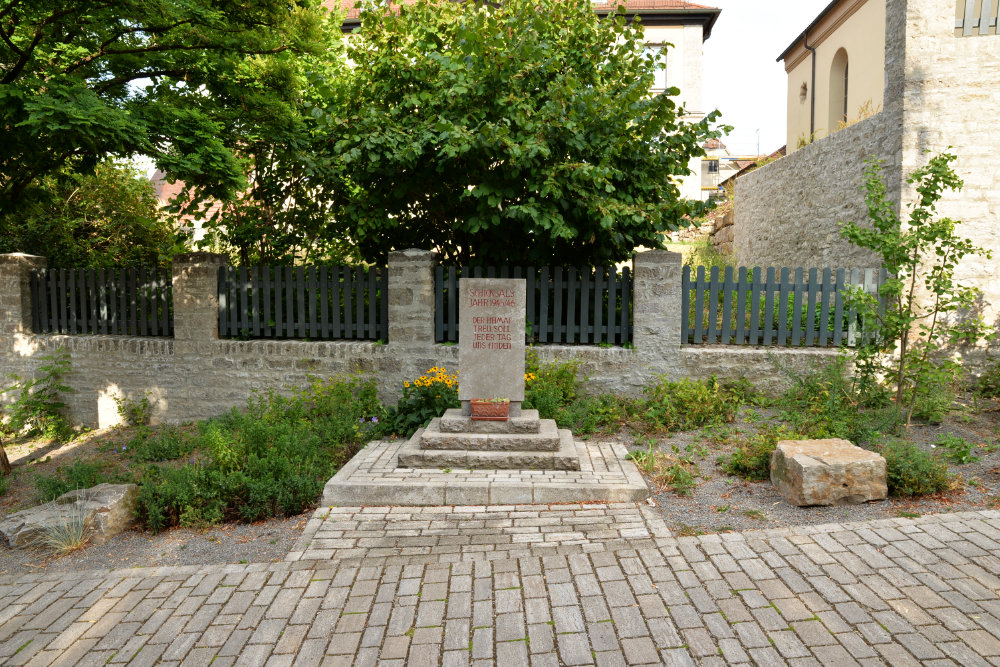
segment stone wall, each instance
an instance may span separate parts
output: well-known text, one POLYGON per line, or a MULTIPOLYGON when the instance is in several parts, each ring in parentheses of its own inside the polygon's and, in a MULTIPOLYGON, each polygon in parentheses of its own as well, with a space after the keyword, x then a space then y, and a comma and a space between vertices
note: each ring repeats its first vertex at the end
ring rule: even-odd
MULTIPOLYGON (((386 344, 358 341, 219 341, 217 331, 216 272, 220 257, 198 252, 176 258, 174 265, 175 338, 43 335, 30 333, 31 306, 27 280, 31 269, 45 265, 42 258, 0 255, 0 375, 34 376, 45 357, 64 347, 70 354, 72 371, 66 381, 75 390, 64 398, 73 422, 90 426, 111 426, 119 421, 114 398, 121 395, 134 399, 150 395, 154 421, 172 423, 210 417, 244 404, 254 391, 307 385, 310 375, 323 377, 358 372, 375 377, 385 400, 393 402, 404 379, 412 379, 434 366, 457 369, 458 347, 433 343, 433 253, 412 250, 389 255, 389 340, 386 344)), ((634 345, 631 349, 590 346, 550 345, 535 347, 542 362, 579 360, 589 391, 635 394, 659 376, 705 378, 747 376, 764 389, 776 390, 788 383, 788 371, 800 371, 835 354, 832 350, 788 350, 731 346, 680 346, 680 254, 659 251, 638 253, 634 260, 634 345)))
MULTIPOLYGON (((905 54, 893 78, 903 102, 902 167, 904 175, 927 163, 927 153, 951 152, 959 157, 953 168, 965 182, 961 193, 947 193, 938 206, 938 215, 961 221, 956 232, 993 251, 993 259, 968 258, 959 264, 954 275, 961 283, 978 287, 984 293, 979 313, 996 329, 1000 331, 1000 237, 997 218, 1000 208, 1000 133, 996 132, 997 120, 1000 116, 1000 98, 996 94, 994 83, 1000 70, 1000 37, 995 35, 956 37, 954 26, 955 0, 910 0, 896 10, 896 22, 902 25, 905 17, 905 54)), ((911 186, 903 183, 903 204, 914 201, 916 195, 911 186)))
MULTIPOLYGON (((732 244, 737 264, 741 266, 760 266, 868 268, 880 266, 873 254, 852 245, 839 235, 839 222, 852 220, 860 222, 868 218, 862 192, 866 158, 874 155, 890 166, 898 162, 898 139, 889 131, 895 114, 887 110, 737 178, 735 190, 735 216, 732 235, 732 244)), ((898 201, 898 179, 893 197, 898 201)))

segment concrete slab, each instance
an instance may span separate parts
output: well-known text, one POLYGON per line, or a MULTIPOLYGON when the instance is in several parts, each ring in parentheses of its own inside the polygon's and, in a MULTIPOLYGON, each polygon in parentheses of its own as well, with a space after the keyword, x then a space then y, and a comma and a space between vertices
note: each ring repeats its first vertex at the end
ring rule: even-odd
MULTIPOLYGON (((452 455, 452 459, 442 458, 440 467, 399 467, 400 455, 406 452, 415 453, 405 441, 377 441, 370 443, 326 484, 321 505, 346 507, 376 505, 417 506, 483 503, 497 504, 587 502, 625 502, 642 500, 650 496, 649 488, 633 462, 626 458, 627 450, 619 442, 577 441, 565 430, 560 455, 574 458, 579 464, 579 470, 479 469, 446 462, 469 456, 470 452, 421 452, 425 454, 452 455)), ((473 454, 509 458, 511 452, 473 452, 473 454)))

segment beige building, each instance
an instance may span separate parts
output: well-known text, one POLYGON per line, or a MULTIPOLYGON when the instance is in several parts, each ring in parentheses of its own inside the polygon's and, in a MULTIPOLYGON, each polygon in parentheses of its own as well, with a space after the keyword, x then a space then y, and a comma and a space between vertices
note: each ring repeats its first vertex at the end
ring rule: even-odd
POLYGON ((886 7, 885 0, 833 0, 777 59, 783 61, 788 77, 787 102, 787 151, 792 152, 816 139, 830 135, 851 122, 872 115, 883 108, 885 83, 885 39, 886 7))
MULTIPOLYGON (((948 152, 958 156, 953 168, 965 184, 960 192, 945 192, 935 214, 959 221, 957 233, 992 251, 993 257, 968 256, 955 268, 956 281, 981 289, 982 298, 971 315, 981 317, 1000 333, 1000 236, 997 232, 997 213, 1000 209, 1000 174, 995 157, 1000 150, 1000 134, 995 130, 1000 118, 1000 95, 993 84, 1000 76, 1000 37, 997 33, 998 4, 995 0, 840 0, 831 4, 812 25, 814 29, 837 16, 845 18, 821 39, 820 31, 808 31, 810 47, 817 39, 817 72, 843 48, 847 54, 847 104, 861 103, 870 92, 854 92, 855 70, 873 69, 869 91, 878 90, 883 104, 877 113, 812 142, 784 158, 737 179, 733 247, 739 263, 746 266, 859 267, 877 266, 878 259, 844 240, 839 233, 840 222, 867 220, 863 191, 865 161, 874 158, 881 162, 887 197, 904 220, 918 195, 907 179, 915 169, 927 164, 928 154, 948 152), (877 27, 882 35, 879 48, 851 52, 863 45, 851 35, 856 28, 850 19, 875 8, 884 19, 877 27), (851 17, 847 9, 860 5, 851 17), (819 50, 827 44, 826 57, 819 50)), ((802 124, 801 106, 789 101, 789 137, 796 137, 802 124)), ((805 60, 789 70, 789 94, 801 88, 805 60)), ((824 101, 831 102, 816 78, 816 118, 824 101)), ((794 58, 803 35, 783 55, 794 58)))

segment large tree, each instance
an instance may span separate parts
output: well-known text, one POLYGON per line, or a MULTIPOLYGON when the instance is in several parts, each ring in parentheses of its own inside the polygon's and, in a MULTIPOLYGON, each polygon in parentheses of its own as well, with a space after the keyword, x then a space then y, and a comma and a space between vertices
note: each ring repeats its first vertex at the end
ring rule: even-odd
MULTIPOLYGON (((242 165, 233 152, 240 142, 240 123, 233 123, 234 110, 219 103, 218 82, 231 80, 248 57, 267 58, 276 54, 313 52, 322 48, 320 0, 97 0, 89 3, 61 0, 0 0, 0 147, 0 224, 8 224, 3 213, 17 208, 45 178, 70 162, 85 174, 108 156, 150 155, 172 176, 210 189, 214 196, 225 196, 240 189, 245 182, 242 165)), ((247 119, 252 124, 255 109, 242 109, 247 119)))
POLYGON ((645 48, 642 27, 619 14, 598 18, 589 0, 509 0, 499 3, 418 1, 415 5, 369 5, 361 10, 360 25, 349 45, 348 56, 354 65, 343 87, 332 87, 327 112, 329 150, 342 164, 339 184, 344 203, 330 234, 351 236, 366 260, 382 259, 390 249, 434 246, 455 261, 603 263, 626 259, 636 246, 660 247, 664 234, 704 211, 704 203, 682 199, 677 184, 706 139, 718 135, 712 128, 716 112, 697 122, 682 122, 674 87, 657 96, 649 93, 659 58, 645 48))

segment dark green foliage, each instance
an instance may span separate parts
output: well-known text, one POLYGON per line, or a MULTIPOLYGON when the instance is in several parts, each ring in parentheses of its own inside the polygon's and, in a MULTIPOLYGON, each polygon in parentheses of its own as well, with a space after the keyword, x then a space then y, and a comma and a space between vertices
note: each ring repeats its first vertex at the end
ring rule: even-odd
POLYGON ((958 464, 968 464, 978 461, 980 458, 974 455, 975 445, 961 437, 950 433, 940 435, 935 441, 934 445, 942 450, 943 456, 953 463, 958 464))
MULTIPOLYGON (((288 398, 272 392, 251 398, 246 412, 234 410, 224 416, 201 423, 192 457, 179 467, 173 464, 147 466, 140 475, 139 518, 153 531, 176 525, 197 525, 229 521, 254 521, 273 516, 285 516, 300 513, 315 503, 326 481, 369 440, 380 435, 385 411, 378 398, 374 381, 346 378, 314 381, 288 398)), ((153 456, 153 452, 179 453, 187 446, 183 437, 169 432, 147 445, 133 445, 141 455, 153 456)))
POLYGON ((890 402, 887 393, 870 391, 865 394, 849 376, 847 369, 849 358, 841 354, 835 361, 803 375, 795 376, 793 384, 776 403, 783 411, 782 416, 794 429, 809 438, 843 438, 856 444, 876 442, 882 434, 898 434, 904 419, 890 402))
POLYGON ((762 481, 770 479, 770 463, 771 455, 775 449, 778 441, 803 439, 802 435, 796 433, 783 426, 776 426, 765 423, 757 433, 744 440, 743 444, 733 451, 728 458, 720 457, 719 461, 723 470, 728 474, 737 476, 754 481, 762 481))
POLYGON ((43 363, 39 368, 36 377, 27 380, 11 373, 14 384, 0 391, 0 394, 8 392, 16 392, 16 399, 4 409, 7 417, 6 423, 0 423, 0 427, 10 433, 22 435, 42 435, 53 438, 64 438, 70 433, 71 429, 62 412, 66 408, 59 395, 72 391, 70 387, 64 384, 64 378, 70 371, 70 354, 63 348, 59 348, 55 353, 42 356, 43 363))
POLYGON ((696 381, 685 378, 675 382, 663 377, 659 382, 644 389, 645 398, 636 403, 633 418, 644 429, 650 431, 670 431, 694 429, 710 424, 730 422, 734 420, 743 396, 747 390, 743 385, 729 385, 721 383, 714 378, 703 381, 696 381))
POLYGON ((719 114, 714 111, 698 122, 686 122, 674 87, 659 95, 649 95, 656 69, 666 65, 663 55, 651 56, 639 22, 628 22, 622 13, 600 18, 589 0, 513 0, 501 3, 456 2, 443 3, 424 0, 387 13, 382 5, 365 5, 347 54, 356 65, 326 107, 331 151, 342 166, 329 180, 343 179, 343 208, 336 221, 356 241, 365 260, 376 261, 395 248, 436 247, 450 261, 553 263, 601 265, 626 259, 637 246, 662 247, 663 235, 704 212, 706 204, 681 198, 677 177, 688 173, 690 159, 705 154, 700 145, 718 133, 711 129, 719 114))
POLYGON ((169 260, 174 248, 174 234, 171 221, 162 215, 151 183, 132 166, 106 161, 97 165, 93 173, 85 175, 74 170, 78 165, 72 164, 38 179, 30 197, 24 198, 15 211, 8 212, 0 226, 0 253, 23 252, 44 256, 52 267, 92 267, 155 266, 169 260))
POLYGON ((444 368, 433 367, 424 375, 410 382, 405 382, 401 395, 396 407, 388 410, 386 417, 386 427, 388 431, 409 437, 418 429, 427 425, 431 419, 442 416, 446 409, 460 407, 457 385, 457 375, 449 375, 444 368))
POLYGON ((994 361, 976 381, 974 385, 974 390, 978 395, 989 398, 1000 398, 1000 361, 994 361))
POLYGON ((194 452, 196 444, 195 440, 173 427, 166 427, 154 433, 145 428, 140 428, 135 437, 122 449, 122 453, 137 462, 157 462, 173 460, 188 456, 194 452))
POLYGON ((887 444, 880 452, 886 458, 888 491, 892 496, 912 496, 936 493, 948 489, 951 483, 946 464, 912 442, 904 441, 894 441, 887 444))
POLYGON ((78 460, 66 466, 58 466, 56 474, 49 476, 37 475, 34 480, 38 498, 41 503, 53 500, 59 496, 70 491, 89 488, 102 483, 113 481, 113 477, 107 474, 107 464, 99 461, 86 461, 78 460))
POLYGON ((574 433, 588 434, 620 425, 625 419, 630 401, 610 394, 595 396, 581 396, 581 381, 578 376, 579 362, 564 362, 540 363, 535 350, 529 350, 526 357, 526 392, 523 407, 527 409, 537 409, 541 419, 554 419, 559 427, 571 429, 574 433))

